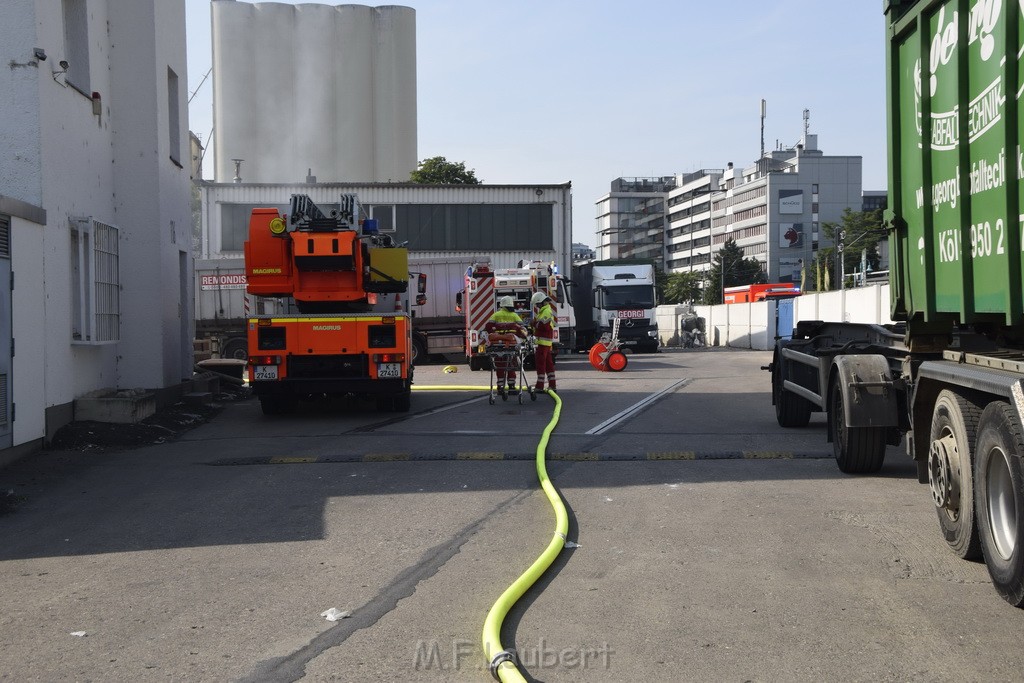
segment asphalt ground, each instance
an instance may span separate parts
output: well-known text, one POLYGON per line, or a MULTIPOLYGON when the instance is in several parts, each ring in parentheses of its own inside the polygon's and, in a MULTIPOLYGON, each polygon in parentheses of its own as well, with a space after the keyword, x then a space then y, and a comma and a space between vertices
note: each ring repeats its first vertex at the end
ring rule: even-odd
MULTIPOLYGON (((0 470, 0 489, 13 491, 14 507, 0 515, 1 676, 11 680, 490 681, 479 643, 484 617, 500 593, 533 561, 552 537, 551 507, 536 486, 534 455, 539 435, 553 414, 549 396, 489 404, 482 390, 417 391, 410 414, 381 414, 361 402, 305 406, 299 415, 266 418, 255 400, 232 401, 209 420, 165 443, 112 452, 49 451, 0 470), (352 614, 333 623, 320 615, 332 607, 352 614)), ((1024 659, 1019 636, 1022 612, 1006 605, 990 586, 984 565, 955 560, 939 534, 931 500, 901 448, 890 448, 881 474, 847 478, 834 465, 820 414, 807 429, 783 430, 775 424, 763 352, 710 349, 632 357, 625 373, 598 373, 577 357, 558 361, 562 416, 548 447, 548 471, 570 511, 570 548, 511 613, 502 640, 517 649, 529 679, 550 681, 861 680, 1018 680, 1024 659)), ((417 385, 488 385, 488 374, 460 367, 453 375, 434 365, 417 368, 417 385)))

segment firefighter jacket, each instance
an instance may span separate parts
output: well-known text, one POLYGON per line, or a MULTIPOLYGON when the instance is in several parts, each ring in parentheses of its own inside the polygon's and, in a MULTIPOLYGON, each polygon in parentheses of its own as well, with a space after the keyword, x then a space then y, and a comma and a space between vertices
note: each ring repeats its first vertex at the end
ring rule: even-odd
POLYGON ((512 311, 504 309, 498 309, 488 320, 484 328, 488 335, 496 335, 503 336, 508 335, 525 336, 524 328, 522 320, 519 315, 512 311))
POLYGON ((540 346, 552 346, 554 337, 556 323, 555 316, 552 309, 549 304, 544 304, 540 308, 533 320, 533 330, 535 337, 536 344, 540 346))

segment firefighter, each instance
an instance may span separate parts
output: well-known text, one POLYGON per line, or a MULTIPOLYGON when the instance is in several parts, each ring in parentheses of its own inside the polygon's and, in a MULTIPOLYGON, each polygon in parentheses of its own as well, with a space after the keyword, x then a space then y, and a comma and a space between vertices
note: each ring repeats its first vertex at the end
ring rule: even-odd
POLYGON ((535 363, 537 375, 536 391, 541 392, 545 390, 545 380, 551 392, 556 391, 556 379, 553 352, 552 348, 556 326, 556 318, 550 304, 552 299, 543 292, 536 292, 531 299, 531 304, 534 314, 532 324, 533 332, 535 339, 535 363))
MULTIPOLYGON (((484 329, 487 334, 488 344, 516 344, 516 337, 526 338, 526 331, 521 318, 514 310, 514 300, 512 296, 504 296, 499 301, 499 308, 488 320, 484 329)), ((510 367, 510 361, 506 358, 493 360, 498 392, 503 398, 507 398, 506 381, 514 385, 516 377, 517 368, 510 367)))

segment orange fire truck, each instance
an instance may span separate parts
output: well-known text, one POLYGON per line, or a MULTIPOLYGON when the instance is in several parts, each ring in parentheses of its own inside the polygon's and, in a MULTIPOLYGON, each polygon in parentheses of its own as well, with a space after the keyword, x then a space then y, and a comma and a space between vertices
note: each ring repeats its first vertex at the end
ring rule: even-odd
POLYGON ((767 284, 752 284, 724 288, 724 304, 744 303, 791 298, 801 295, 799 286, 788 283, 771 283, 767 284))
MULTIPOLYGON (((378 409, 409 411, 412 381, 410 317, 408 313, 408 250, 396 246, 389 236, 379 234, 372 219, 359 220, 359 205, 355 194, 342 194, 338 206, 325 213, 305 195, 292 195, 289 215, 283 216, 274 208, 255 208, 251 214, 248 240, 244 245, 247 291, 256 296, 286 297, 295 313, 250 317, 247 321, 249 382, 266 415, 291 412, 298 401, 346 395, 375 397, 378 409)), ((418 291, 424 291, 426 283, 421 280, 418 291)))

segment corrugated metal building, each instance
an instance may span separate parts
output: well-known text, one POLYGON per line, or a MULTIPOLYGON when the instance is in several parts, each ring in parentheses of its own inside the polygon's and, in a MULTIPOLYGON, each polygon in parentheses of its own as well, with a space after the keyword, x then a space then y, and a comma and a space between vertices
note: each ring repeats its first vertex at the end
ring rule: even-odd
POLYGON ((515 267, 520 260, 553 260, 564 269, 570 264, 572 219, 571 183, 554 185, 428 185, 405 183, 334 184, 230 184, 216 183, 200 185, 202 209, 201 259, 240 258, 247 235, 249 214, 254 207, 276 207, 287 213, 291 194, 305 194, 324 209, 336 204, 341 193, 357 193, 363 216, 377 219, 382 232, 388 232, 399 243, 405 243, 415 258, 439 258, 454 255, 472 255, 490 258, 494 268, 515 267))

